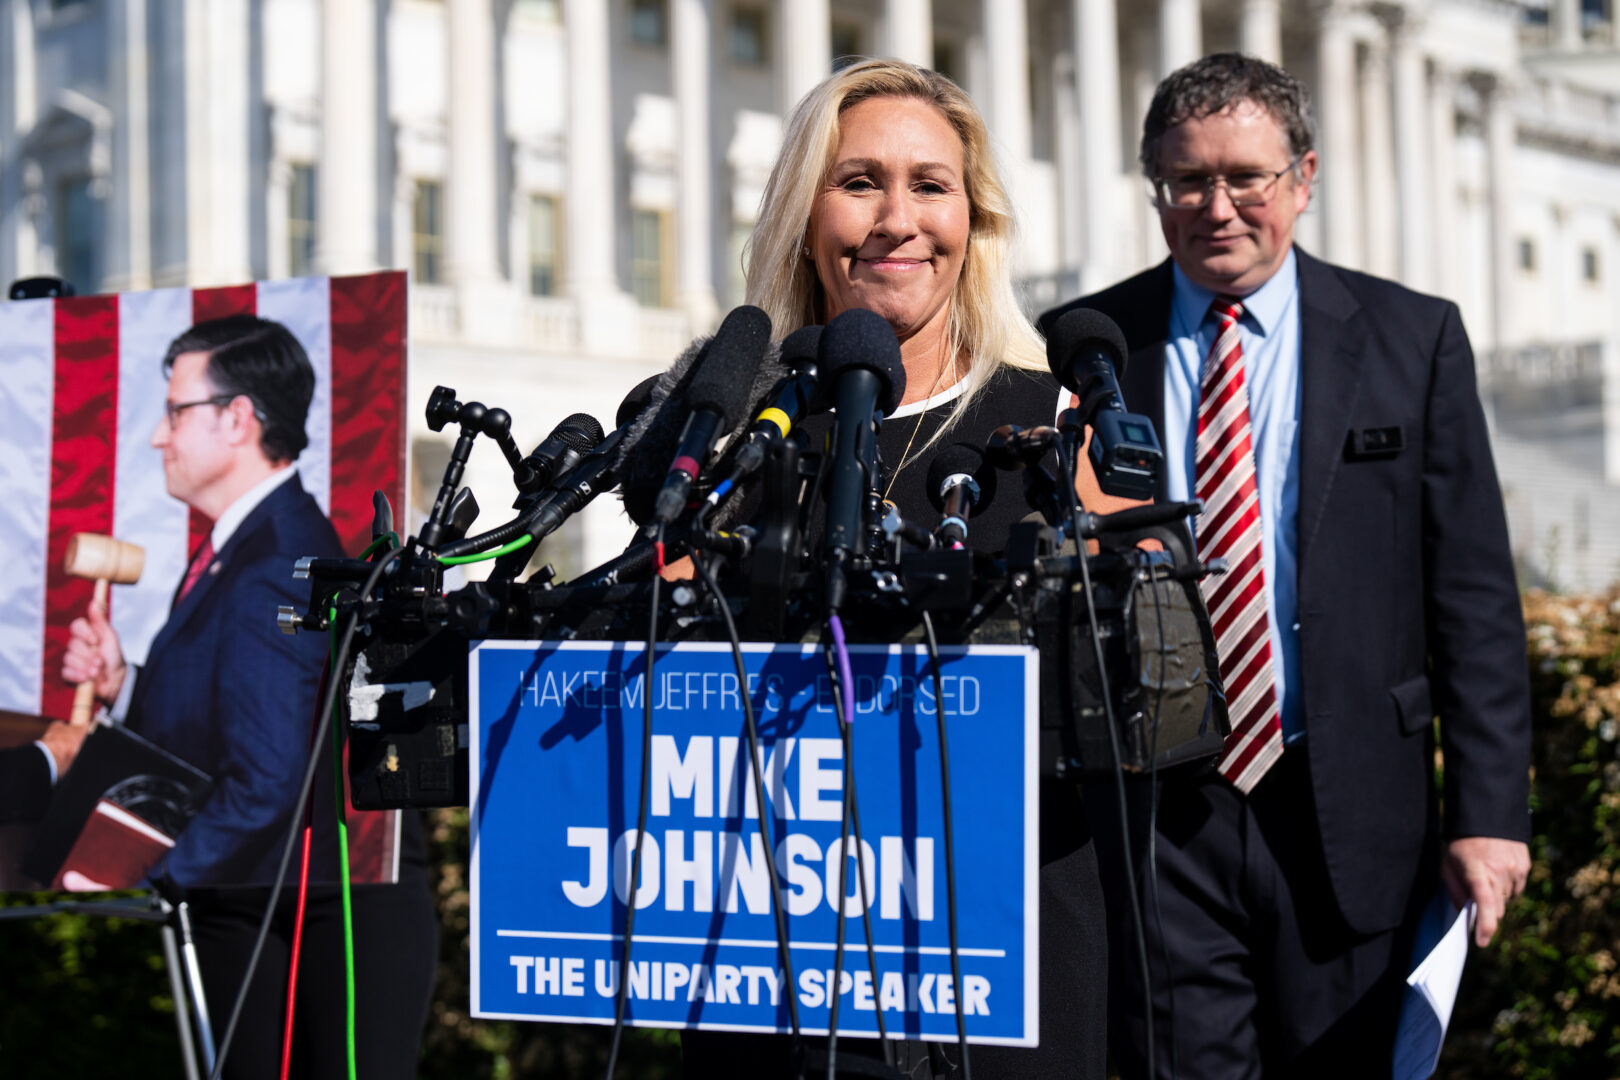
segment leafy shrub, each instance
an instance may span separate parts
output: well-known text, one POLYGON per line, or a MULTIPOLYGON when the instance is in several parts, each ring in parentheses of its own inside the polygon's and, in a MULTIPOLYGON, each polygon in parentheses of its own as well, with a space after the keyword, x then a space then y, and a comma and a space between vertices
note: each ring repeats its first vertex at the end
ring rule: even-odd
POLYGON ((1620 1077, 1620 750, 1620 589, 1599 596, 1561 597, 1533 591, 1525 596, 1532 688, 1533 741, 1532 762, 1533 864, 1526 893, 1511 904, 1499 937, 1489 950, 1472 956, 1439 1075, 1462 1077, 1511 1076, 1540 1080, 1620 1077))

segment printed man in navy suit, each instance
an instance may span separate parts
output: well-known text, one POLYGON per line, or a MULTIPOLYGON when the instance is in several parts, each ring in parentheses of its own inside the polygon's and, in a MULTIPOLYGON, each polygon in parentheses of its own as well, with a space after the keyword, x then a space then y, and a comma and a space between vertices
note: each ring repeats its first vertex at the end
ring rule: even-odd
MULTIPOLYGON (((294 462, 307 443, 305 422, 316 380, 305 350, 285 327, 250 315, 199 323, 172 343, 162 364, 169 381, 165 411, 151 439, 162 453, 167 492, 213 522, 177 588, 171 614, 137 672, 128 667, 103 606, 74 623, 62 674, 69 683, 91 678, 113 717, 213 777, 213 791, 166 856, 147 872, 154 887, 190 901, 211 1016, 225 1018, 239 990, 290 826, 310 750, 328 643, 318 634, 284 635, 275 626, 278 604, 307 604, 308 589, 292 575, 298 557, 342 554, 334 528, 301 484, 294 462)), ((431 991, 437 938, 418 819, 405 815, 399 884, 355 886, 355 926, 358 975, 357 1044, 363 1074, 411 1076, 431 991)), ((331 773, 316 791, 309 913, 300 975, 295 1056, 312 1075, 343 1074, 342 909, 334 889, 338 867, 331 773)), ((295 887, 285 891, 228 1060, 227 1077, 277 1076, 295 887)))
POLYGON ((148 872, 152 882, 188 888, 269 883, 273 878, 309 747, 326 646, 317 634, 283 635, 274 624, 277 605, 308 601, 291 574, 296 558, 342 554, 333 526, 301 484, 294 462, 306 444, 305 419, 314 388, 314 373, 298 341, 281 325, 249 315, 200 324, 174 341, 163 363, 169 382, 165 413, 150 441, 162 454, 167 492, 214 523, 179 584, 169 619, 151 645, 145 664, 133 673, 125 665, 118 640, 100 606, 74 624, 63 674, 69 681, 93 675, 98 695, 129 727, 214 777, 214 791, 166 857, 148 872))
MULTIPOLYGON (((1132 785, 1140 814, 1132 814, 1155 1020, 1149 1049, 1139 951, 1110 948, 1114 1051, 1127 1078, 1145 1074, 1150 1051, 1161 1075, 1216 1077, 1386 1075, 1418 915, 1442 886, 1457 903, 1478 902, 1475 942, 1484 946, 1528 873, 1529 704, 1524 632, 1499 491, 1466 335, 1455 304, 1316 260, 1293 244, 1294 221, 1307 208, 1318 165, 1307 93, 1295 77, 1261 60, 1221 53, 1174 72, 1159 85, 1145 120, 1140 159, 1172 259, 1073 305, 1100 309, 1122 325, 1131 353, 1121 386, 1131 406, 1154 419, 1166 456, 1160 498, 1204 500, 1196 526, 1201 557, 1225 559, 1229 573, 1203 581, 1234 729, 1219 763, 1132 785), (1444 789, 1434 788, 1435 717, 1444 758, 1444 789), (1156 844, 1147 846, 1147 802, 1159 798, 1156 844)), ((1135 940, 1123 876, 1118 817, 1108 799, 1088 798, 1116 944, 1135 940)))

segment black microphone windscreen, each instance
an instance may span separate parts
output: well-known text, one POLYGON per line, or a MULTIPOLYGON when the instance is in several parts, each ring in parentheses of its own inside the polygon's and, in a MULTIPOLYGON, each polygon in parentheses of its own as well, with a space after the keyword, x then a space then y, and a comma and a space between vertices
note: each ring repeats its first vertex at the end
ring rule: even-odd
POLYGON ((615 417, 615 427, 620 428, 630 423, 642 414, 649 404, 655 387, 663 376, 661 374, 648 377, 631 389, 618 407, 615 417))
POLYGON ((689 408, 711 410, 722 416, 721 429, 728 429, 739 420, 747 402, 754 375, 770 342, 771 326, 769 318, 762 309, 751 306, 741 306, 728 313, 704 351, 705 355, 696 367, 686 396, 689 408))
POLYGON ((992 503, 995 494, 996 470, 989 466, 981 449, 971 444, 958 442, 946 447, 935 456, 929 468, 925 490, 928 498, 936 510, 943 512, 944 506, 943 487, 946 480, 957 473, 971 475, 980 487, 979 497, 974 501, 972 512, 976 514, 992 503))
POLYGON ((1047 342, 1048 363, 1053 375, 1072 392, 1080 392, 1074 367, 1077 359, 1085 352, 1100 352, 1108 358, 1114 369, 1116 379, 1124 377, 1128 353, 1128 347, 1123 333, 1113 320, 1101 312, 1087 308, 1077 308, 1066 313, 1058 319, 1047 342))
POLYGON ((583 413, 577 413, 567 416, 554 430, 552 435, 566 445, 582 454, 587 453, 600 443, 604 437, 605 433, 600 423, 591 415, 583 413))
POLYGON ((820 337, 818 359, 818 380, 823 387, 834 386, 843 370, 854 367, 864 368, 877 374, 882 382, 876 407, 886 415, 892 413, 904 397, 906 378, 899 344, 891 325, 875 312, 857 308, 843 311, 827 324, 820 337))
POLYGON ((811 324, 799 328, 788 335, 781 343, 781 359, 795 373, 817 364, 819 348, 823 327, 817 324, 811 324))
MULTIPOLYGON (((652 520, 654 502, 680 441, 682 429, 692 407, 691 388, 700 373, 710 368, 711 337, 696 338, 666 371, 640 384, 621 407, 621 427, 629 423, 616 464, 625 511, 638 525, 652 520), (624 415, 631 398, 645 386, 650 388, 645 404, 630 418, 624 415)), ((764 403, 769 391, 788 373, 775 347, 767 347, 753 368, 736 379, 750 402, 764 403)), ((749 425, 753 415, 738 408, 725 433, 732 435, 749 425)))

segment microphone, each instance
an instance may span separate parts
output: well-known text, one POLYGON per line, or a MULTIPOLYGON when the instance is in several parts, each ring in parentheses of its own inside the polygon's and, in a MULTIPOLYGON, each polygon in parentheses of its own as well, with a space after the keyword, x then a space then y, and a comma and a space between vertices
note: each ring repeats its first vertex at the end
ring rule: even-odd
POLYGON ((537 541, 555 530, 570 516, 582 508, 599 494, 614 487, 618 480, 617 467, 620 447, 624 439, 625 428, 619 428, 610 434, 573 469, 553 485, 553 494, 537 509, 533 521, 525 531, 537 541))
POLYGON ((995 489, 995 471, 986 467, 985 455, 975 446, 965 443, 956 443, 943 450, 930 465, 925 489, 930 501, 943 517, 935 531, 941 541, 953 548, 964 546, 968 533, 968 519, 980 509, 993 501, 995 489))
POLYGON ((817 323, 801 327, 791 333, 781 342, 780 353, 781 360, 793 373, 814 372, 819 356, 819 345, 823 327, 817 323))
POLYGON ((648 406, 658 383, 663 375, 655 375, 643 380, 629 391, 618 407, 615 417, 615 428, 623 428, 635 421, 648 406))
POLYGON ((818 372, 824 385, 835 386, 836 417, 831 439, 830 475, 828 480, 825 547, 827 556, 826 604, 831 612, 840 609, 845 587, 844 570, 851 557, 866 552, 866 531, 863 525, 863 513, 874 482, 876 450, 875 429, 883 414, 892 412, 904 395, 906 377, 898 342, 889 323, 876 313, 858 308, 845 311, 830 321, 822 332, 818 348, 818 372))
POLYGON ((1052 447, 1060 445, 1062 434, 1058 429, 1044 426, 1027 429, 1009 424, 996 428, 987 439, 984 457, 998 469, 1023 472, 1025 500, 1050 524, 1055 526, 1064 520, 1065 496, 1052 476, 1039 462, 1052 447))
POLYGON ((1017 471, 1037 463, 1045 453, 1059 442, 1060 433, 1057 429, 1045 426, 1029 428, 1008 424, 996 428, 987 439, 984 455, 998 470, 1017 471))
MULTIPOLYGON (((457 541, 440 550, 441 557, 460 556, 491 550, 527 534, 537 541, 557 528, 598 494, 611 488, 618 482, 627 435, 634 430, 634 414, 645 405, 648 381, 635 387, 619 406, 618 417, 633 416, 630 424, 623 423, 565 469, 556 470, 560 475, 546 491, 520 497, 519 505, 525 509, 515 519, 480 536, 457 541)), ((502 556, 496 560, 492 579, 510 581, 526 566, 533 550, 526 548, 502 556)), ((560 430, 584 414, 577 414, 558 426, 560 430)))
POLYGON ((1152 498, 1163 454, 1149 419, 1127 412, 1117 379, 1125 370, 1128 348, 1122 332, 1109 317, 1093 309, 1080 308, 1067 312, 1057 320, 1047 344, 1048 364, 1054 376, 1080 399, 1079 410, 1083 423, 1092 427, 1090 452, 1099 487, 1108 494, 1141 499, 1152 498))
POLYGON ((687 394, 689 410, 676 453, 654 504, 654 519, 660 524, 672 523, 684 509, 693 482, 701 472, 703 464, 720 436, 743 411, 754 374, 770 341, 770 318, 758 307, 742 306, 729 313, 699 358, 687 394))
POLYGON ((584 455, 602 441, 604 434, 601 424, 588 414, 576 413, 566 418, 532 451, 522 460, 514 471, 514 480, 519 492, 530 496, 546 488, 555 476, 567 472, 577 465, 584 455))

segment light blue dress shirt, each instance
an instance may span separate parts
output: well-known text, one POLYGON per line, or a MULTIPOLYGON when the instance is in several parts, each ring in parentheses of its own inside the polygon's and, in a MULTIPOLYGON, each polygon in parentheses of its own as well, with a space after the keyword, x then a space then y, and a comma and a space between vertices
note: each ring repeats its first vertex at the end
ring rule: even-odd
MULTIPOLYGON (((1248 389, 1263 537, 1263 554, 1275 680, 1284 742, 1296 741, 1304 729, 1300 684, 1297 568, 1299 484, 1300 349, 1301 333, 1297 264, 1292 248, 1276 274, 1244 301, 1239 327, 1246 385, 1248 389)), ((1217 321, 1209 312, 1217 294, 1193 282, 1175 265, 1172 305, 1164 375, 1164 455, 1169 498, 1179 500, 1193 497, 1197 423, 1202 366, 1217 333, 1217 321)))

